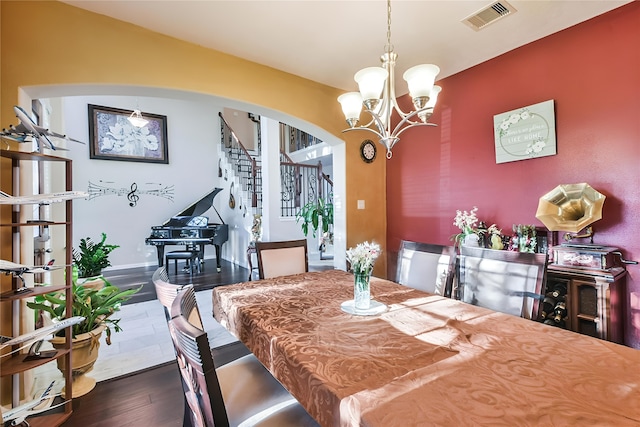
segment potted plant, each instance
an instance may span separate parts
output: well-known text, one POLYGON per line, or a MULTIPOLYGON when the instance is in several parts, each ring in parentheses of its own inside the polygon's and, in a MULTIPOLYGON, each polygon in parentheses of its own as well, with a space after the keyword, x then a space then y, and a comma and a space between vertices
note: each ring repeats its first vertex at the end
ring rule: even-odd
POLYGON ((332 234, 333 222, 333 205, 329 198, 318 197, 317 201, 313 201, 306 204, 296 213, 296 221, 298 222, 302 221, 301 228, 306 237, 311 227, 312 234, 315 238, 321 223, 322 225, 322 234, 332 234))
MULTIPOLYGON (((74 280, 72 286, 72 295, 73 299, 72 316, 81 316, 86 319, 82 322, 72 326, 73 378, 73 397, 77 397, 87 393, 95 387, 95 379, 85 376, 92 368, 98 356, 98 351, 102 332, 106 333, 106 343, 110 346, 112 329, 116 332, 120 332, 119 320, 110 317, 120 309, 121 304, 131 298, 142 287, 122 290, 108 282, 105 278, 101 277, 104 284, 103 288, 85 287, 74 280)), ((66 300, 62 294, 57 292, 35 296, 33 303, 28 301, 27 306, 35 310, 40 314, 54 322, 64 319, 66 314, 66 300)), ((65 330, 61 330, 51 341, 54 348, 64 348, 65 330)), ((64 372, 64 358, 58 358, 59 369, 64 372)))
POLYGON ((88 278, 100 276, 103 269, 110 266, 109 255, 113 250, 119 248, 119 245, 109 244, 106 243, 107 234, 101 232, 101 241, 97 243, 93 241, 90 237, 80 239, 80 243, 77 249, 75 247, 72 251, 73 264, 78 268, 78 278, 88 278))

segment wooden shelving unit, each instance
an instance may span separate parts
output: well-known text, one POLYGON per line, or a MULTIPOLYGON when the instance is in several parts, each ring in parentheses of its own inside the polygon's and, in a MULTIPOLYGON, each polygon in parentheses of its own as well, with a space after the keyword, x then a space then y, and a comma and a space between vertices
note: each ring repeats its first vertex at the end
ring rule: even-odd
POLYGON ((32 369, 50 362, 58 358, 66 356, 72 350, 59 350, 55 357, 51 358, 39 359, 25 361, 25 354, 17 354, 16 356, 3 359, 2 365, 0 369, 0 375, 2 376, 18 374, 27 370, 32 369))
POLYGON ((40 286, 36 285, 36 287, 30 288, 29 292, 21 292, 9 291, 5 293, 0 294, 0 301, 9 301, 18 300, 48 293, 62 291, 66 290, 66 286, 40 286))
MULTIPOLYGON (((12 289, 4 292, 0 295, 0 304, 3 310, 11 309, 14 327, 20 320, 21 300, 49 292, 64 292, 67 303, 66 317, 71 317, 72 301, 72 200, 63 201, 65 208, 65 221, 50 221, 41 219, 27 222, 20 221, 19 216, 20 210, 25 206, 33 207, 33 205, 18 205, 18 210, 14 209, 12 221, 8 223, 0 223, 0 227, 11 227, 14 237, 25 229, 42 226, 65 227, 65 283, 48 286, 34 286, 27 292, 15 292, 23 285, 19 279, 14 278, 12 282, 12 289)), ((59 426, 69 418, 72 412, 71 332, 71 326, 66 331, 65 349, 59 350, 53 357, 31 360, 25 360, 27 355, 22 352, 17 352, 11 356, 3 357, 0 366, 0 376, 4 378, 9 376, 13 377, 13 407, 17 406, 19 402, 20 390, 15 389, 19 386, 18 375, 47 363, 55 363, 58 359, 63 358, 65 363, 64 382, 64 392, 62 397, 66 403, 59 408, 45 413, 36 415, 27 419, 31 426, 39 426, 54 427, 59 426)), ((66 158, 38 153, 32 153, 4 150, 0 150, 0 157, 12 159, 12 169, 20 168, 22 162, 62 162, 65 167, 65 191, 71 191, 72 181, 72 161, 66 158)), ((33 264, 33 259, 29 260, 13 259, 14 262, 29 265, 33 264)))
POLYGON ((0 224, 0 227, 11 227, 42 226, 63 225, 67 225, 67 223, 65 222, 45 222, 39 221, 37 222, 15 223, 0 224))

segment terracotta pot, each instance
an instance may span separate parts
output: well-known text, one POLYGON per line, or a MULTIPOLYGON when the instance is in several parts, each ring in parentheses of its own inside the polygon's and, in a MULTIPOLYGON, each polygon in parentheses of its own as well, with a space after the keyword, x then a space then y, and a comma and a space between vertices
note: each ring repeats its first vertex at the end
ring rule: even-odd
POLYGON ((77 279, 77 283, 85 288, 100 289, 101 289, 105 286, 105 282, 102 278, 102 276, 96 276, 98 277, 82 278, 77 279))
MULTIPOLYGON (((72 340, 72 351, 71 356, 73 384, 72 385, 72 394, 73 398, 81 396, 92 390, 95 386, 97 380, 85 375, 92 370, 98 356, 101 334, 105 330, 105 326, 101 326, 90 332, 78 335, 72 340)), ((65 345, 65 337, 54 337, 51 342, 55 349, 64 349, 65 345)), ((58 368, 64 374, 66 365, 65 358, 57 358, 58 368)))

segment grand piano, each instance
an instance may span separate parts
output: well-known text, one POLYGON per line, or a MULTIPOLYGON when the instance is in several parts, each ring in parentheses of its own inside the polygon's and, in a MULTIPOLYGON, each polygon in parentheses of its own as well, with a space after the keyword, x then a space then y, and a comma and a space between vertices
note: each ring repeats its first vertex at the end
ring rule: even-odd
POLYGON ((164 260, 164 245, 184 245, 189 250, 200 250, 200 261, 204 260, 204 246, 210 244, 215 245, 217 265, 217 271, 221 272, 221 247, 228 239, 228 225, 224 223, 213 203, 216 196, 223 188, 215 188, 215 189, 188 207, 159 226, 152 226, 151 236, 145 239, 145 244, 156 246, 159 266, 163 266, 164 260), (201 215, 213 207, 221 222, 220 224, 208 223, 208 217, 201 215))

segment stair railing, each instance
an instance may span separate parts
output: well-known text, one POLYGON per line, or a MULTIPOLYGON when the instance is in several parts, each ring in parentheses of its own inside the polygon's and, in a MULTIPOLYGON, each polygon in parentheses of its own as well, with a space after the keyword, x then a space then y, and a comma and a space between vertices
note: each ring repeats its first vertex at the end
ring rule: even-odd
POLYGON ((319 198, 325 198, 331 196, 333 189, 333 183, 329 177, 322 172, 322 165, 319 161, 317 165, 312 165, 292 162, 291 160, 285 153, 281 152, 281 159, 290 161, 281 161, 280 165, 281 171, 281 216, 286 217, 294 217, 301 207, 310 202, 317 202, 319 198))
POLYGON ((241 142, 222 114, 218 113, 221 120, 221 129, 223 148, 226 149, 230 160, 236 163, 238 169, 238 173, 242 180, 246 181, 243 189, 249 191, 251 195, 251 205, 254 209, 259 207, 259 201, 262 202, 261 181, 261 167, 241 142))

